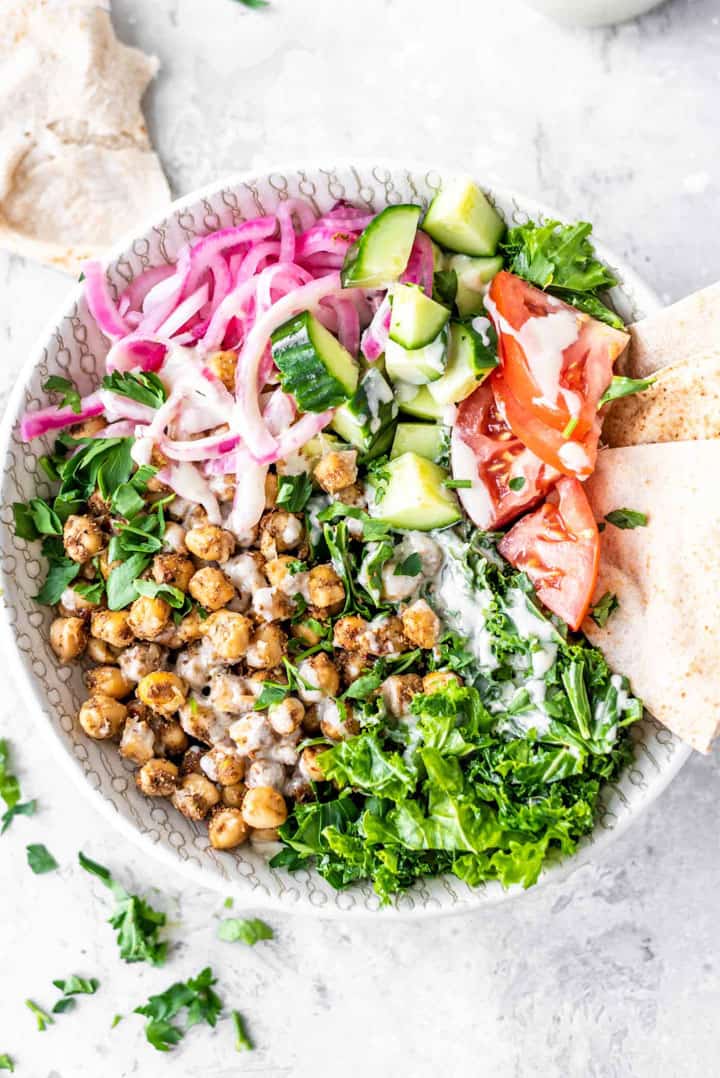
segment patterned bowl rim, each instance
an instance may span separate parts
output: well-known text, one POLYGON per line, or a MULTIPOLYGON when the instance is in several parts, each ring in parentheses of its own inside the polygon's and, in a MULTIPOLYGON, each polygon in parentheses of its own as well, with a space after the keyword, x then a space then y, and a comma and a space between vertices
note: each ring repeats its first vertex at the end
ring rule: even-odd
MULTIPOLYGON (((394 904, 372 909, 361 903, 344 910, 337 905, 316 907, 304 896, 290 904, 279 894, 265 895, 259 901, 243 887, 242 880, 225 880, 181 858, 143 834, 117 812, 99 789, 94 789, 78 767, 60 732, 44 719, 44 688, 24 661, 16 642, 7 602, 0 602, 0 634, 6 654, 17 656, 18 663, 10 664, 11 676, 34 720, 74 784, 102 816, 136 847, 200 887, 225 894, 231 893, 245 909, 269 909, 281 913, 329 918, 386 916, 404 919, 460 914, 497 905, 526 893, 518 884, 506 889, 494 888, 491 894, 470 895, 451 905, 415 904, 411 909, 394 904)), ((341 169, 385 169, 391 171, 436 172, 446 177, 467 174, 463 169, 444 169, 432 162, 354 157, 313 161, 302 160, 231 173, 171 202, 160 216, 155 216, 114 244, 102 261, 109 266, 135 242, 173 215, 229 188, 288 172, 317 172, 341 169)), ((574 855, 546 866, 532 890, 544 885, 561 883, 627 830, 640 814, 662 793, 693 753, 688 745, 679 745, 672 759, 633 801, 631 810, 609 830, 596 829, 580 843, 574 855)), ((5 460, 27 385, 53 332, 83 295, 84 286, 78 281, 36 339, 8 397, 0 425, 0 454, 5 460)), ((601 242, 594 242, 600 257, 621 274, 621 292, 628 286, 648 314, 663 307, 655 291, 621 258, 601 242)), ((553 207, 492 180, 490 188, 504 199, 512 200, 529 213, 563 218, 553 207)))

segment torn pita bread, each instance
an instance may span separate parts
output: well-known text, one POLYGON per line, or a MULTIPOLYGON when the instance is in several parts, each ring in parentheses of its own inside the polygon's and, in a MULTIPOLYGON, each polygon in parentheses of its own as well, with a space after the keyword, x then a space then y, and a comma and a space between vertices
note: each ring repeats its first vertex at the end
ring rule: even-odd
POLYGON ((613 401, 603 422, 603 442, 612 447, 629 446, 642 444, 720 438, 720 330, 715 350, 673 363, 659 371, 655 382, 646 391, 613 401))
POLYGON ((592 643, 601 649, 612 669, 627 676, 633 689, 656 718, 694 748, 707 753, 720 729, 720 564, 720 439, 605 449, 599 453, 596 470, 585 486, 598 521, 613 509, 630 508, 647 514, 648 526, 624 531, 608 523, 601 536, 600 572, 595 600, 610 591, 620 602, 602 629, 588 617, 582 628, 592 643))
POLYGON ((683 358, 710 352, 717 347, 720 340, 720 281, 629 327, 631 340, 629 347, 618 362, 617 373, 634 378, 643 378, 683 358))
POLYGON ((152 151, 140 106, 142 94, 158 67, 156 59, 121 44, 115 36, 107 9, 78 0, 26 0, 7 4, 0 22, 0 246, 75 273, 83 259, 104 252, 116 239, 164 207, 171 196, 158 159, 152 151))

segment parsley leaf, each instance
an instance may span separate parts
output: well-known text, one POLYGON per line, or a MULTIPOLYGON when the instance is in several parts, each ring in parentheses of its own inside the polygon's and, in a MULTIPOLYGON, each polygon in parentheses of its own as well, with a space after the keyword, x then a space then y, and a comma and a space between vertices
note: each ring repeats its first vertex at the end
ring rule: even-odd
POLYGON ((44 844, 31 844, 26 847, 26 851, 28 864, 34 874, 44 874, 58 869, 58 864, 53 855, 49 852, 44 844))
POLYGON ((469 479, 447 479, 442 481, 442 486, 448 489, 470 489, 472 486, 472 481, 469 479))
POLYGON ((158 376, 151 372, 140 371, 134 372, 125 372, 115 371, 102 379, 102 387, 107 390, 153 408, 159 408, 167 399, 167 392, 164 385, 158 376))
POLYGON ((179 1043, 189 1028, 201 1021, 215 1027, 223 1004, 212 986, 217 982, 208 966, 194 978, 190 978, 187 982, 176 982, 162 993, 149 997, 148 1002, 135 1008, 134 1012, 149 1018, 145 1028, 146 1039, 159 1051, 168 1051, 172 1045, 179 1043), (184 1030, 171 1022, 184 1008, 188 1011, 184 1030))
POLYGON ((358 700, 364 700, 370 697, 379 687, 385 675, 385 671, 383 666, 379 663, 379 668, 370 673, 362 675, 354 680, 343 695, 343 699, 358 700))
POLYGON ((241 942, 251 946, 262 940, 274 938, 273 930, 262 920, 255 918, 248 919, 240 918, 229 918, 221 921, 218 926, 217 936, 221 940, 228 942, 241 942))
POLYGON ((134 584, 136 592, 140 595, 151 597, 158 597, 163 599, 174 609, 182 609, 186 603, 187 597, 185 593, 180 589, 174 586, 164 583, 160 583, 150 580, 137 579, 134 584))
POLYGON ((247 8, 253 10, 261 10, 261 9, 269 6, 269 0, 235 0, 247 8))
POLYGON ((23 803, 19 803, 21 794, 19 781, 15 775, 10 772, 10 750, 8 741, 0 738, 0 795, 5 803, 6 810, 0 819, 0 835, 5 832, 16 815, 33 815, 36 809, 36 800, 23 803))
POLYGON ((246 1031, 243 1018, 237 1010, 232 1010, 231 1017, 233 1023, 235 1034, 235 1045, 236 1051, 251 1051, 254 1047, 246 1031))
POLYGON ((108 922, 117 932, 117 940, 121 957, 128 962, 146 961, 153 965, 158 966, 164 963, 167 951, 167 943, 158 940, 158 931, 166 922, 165 914, 156 910, 139 896, 130 894, 114 880, 108 869, 86 857, 83 853, 79 852, 79 862, 86 871, 98 877, 112 893, 116 901, 116 907, 108 922))
POLYGON ((432 298, 436 301, 446 306, 450 307, 454 304, 457 292, 458 284, 457 274, 455 270, 437 270, 433 276, 433 294, 432 298))
POLYGON ((70 583, 79 575, 80 565, 69 559, 64 559, 61 563, 51 565, 46 578, 40 590, 34 598, 39 603, 45 605, 54 605, 58 603, 63 593, 70 583))
POLYGON ((59 407, 69 407, 74 413, 78 414, 82 411, 81 397, 73 382, 63 377, 54 375, 49 377, 43 385, 43 389, 48 393, 53 392, 60 394, 59 407))
POLYGON ((76 1000, 72 997, 81 994, 93 995, 99 986, 99 981, 95 978, 86 979, 73 974, 70 978, 64 980, 58 979, 53 981, 53 985, 63 993, 62 998, 56 1002, 52 1009, 52 1013, 64 1013, 74 1008, 76 1000))
POLYGON ((25 999, 25 1006, 35 1015, 37 1023, 37 1029, 41 1032, 45 1031, 50 1024, 54 1024, 54 1019, 42 1008, 30 999, 25 999))
POLYGON ((122 483, 113 493, 111 499, 111 509, 118 515, 127 519, 136 516, 144 509, 144 502, 138 491, 132 482, 127 483, 122 483))
POLYGON ((297 475, 283 475, 279 477, 278 490, 276 501, 277 506, 282 508, 289 512, 298 513, 304 509, 312 493, 312 483, 308 475, 304 472, 297 475))
POLYGON ((509 480, 508 485, 510 490, 514 492, 518 492, 524 488, 526 481, 525 477, 521 476, 515 476, 509 480))
POLYGON ((599 627, 603 628, 614 611, 618 609, 620 604, 616 596, 612 593, 606 592, 592 609, 590 615, 595 622, 599 627))
POLYGON ((610 385, 598 402, 598 408, 602 408, 606 404, 614 400, 643 391, 653 385, 656 379, 654 375, 644 379, 634 379, 622 376, 613 376, 610 385))
POLYGON ((37 801, 34 798, 30 801, 16 804, 5 812, 1 818, 0 835, 5 833, 12 821, 17 816, 31 816, 35 814, 37 807, 37 801))
POLYGON ((139 583, 138 579, 150 563, 150 557, 142 553, 134 553, 111 571, 106 582, 108 608, 113 611, 122 609, 134 601, 137 596, 136 584, 139 583))
POLYGON ((270 707, 283 701, 290 692, 290 685, 267 680, 262 683, 262 690, 254 706, 254 710, 265 710, 270 707))
POLYGON ((7 1053, 2 1053, 4 1054, 0 1054, 0 1070, 5 1070, 13 1073, 15 1069, 13 1060, 11 1058, 7 1053))
POLYGON ((394 571, 394 575, 399 576, 418 576, 422 571, 422 562, 419 552, 413 552, 401 562, 397 564, 394 571))
POLYGON ((633 529, 647 526, 648 520, 647 515, 641 512, 626 508, 617 509, 605 515, 605 520, 616 527, 623 530, 633 529))

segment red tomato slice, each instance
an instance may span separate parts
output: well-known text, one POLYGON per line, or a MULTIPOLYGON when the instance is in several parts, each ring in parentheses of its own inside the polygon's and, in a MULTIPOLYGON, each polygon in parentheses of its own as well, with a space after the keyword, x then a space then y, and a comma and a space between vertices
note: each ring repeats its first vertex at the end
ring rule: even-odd
POLYGON ((496 370, 489 380, 498 410, 512 431, 530 450, 550 467, 566 475, 584 479, 592 473, 596 461, 601 425, 597 415, 593 425, 582 438, 575 436, 568 438, 560 431, 546 424, 531 410, 523 406, 511 392, 501 370, 496 370))
POLYGON ((502 270, 492 281, 489 292, 499 338, 499 348, 505 379, 510 390, 521 406, 532 410, 534 414, 550 427, 562 431, 575 421, 574 433, 579 438, 594 426, 599 400, 611 381, 614 362, 628 344, 628 335, 594 319, 510 273, 502 270))
POLYGON ((451 452, 453 478, 472 481, 472 487, 456 490, 466 511, 477 526, 486 530, 497 528, 518 516, 542 497, 559 477, 559 472, 547 466, 515 437, 498 412, 492 392, 487 384, 483 384, 459 405, 452 435, 451 452), (515 491, 510 484, 514 479, 521 488, 515 491))
POLYGON ((598 529, 582 485, 578 480, 564 477, 556 483, 557 505, 549 500, 534 512, 527 515, 512 527, 498 544, 498 550, 517 569, 526 573, 532 582, 540 599, 548 609, 559 616, 575 631, 579 628, 589 608, 598 573, 600 545, 598 529))

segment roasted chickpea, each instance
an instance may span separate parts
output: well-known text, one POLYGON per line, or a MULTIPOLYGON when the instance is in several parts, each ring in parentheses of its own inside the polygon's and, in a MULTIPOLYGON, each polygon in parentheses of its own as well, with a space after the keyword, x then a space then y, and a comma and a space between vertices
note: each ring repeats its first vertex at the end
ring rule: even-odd
POLYGON ((440 635, 440 625, 439 618, 424 599, 419 599, 406 608, 401 615, 401 619, 405 635, 410 642, 423 649, 430 649, 434 647, 440 635))
POLYGON ((298 668, 300 684, 298 690, 298 694, 304 703, 318 703, 324 696, 334 697, 338 694, 340 683, 338 669, 323 651, 302 661, 298 668))
POLYGON ((409 649, 409 643, 405 636, 401 619, 395 616, 375 618, 369 625, 363 638, 365 649, 369 654, 379 656, 398 654, 409 649))
POLYGON ((287 512, 279 510, 269 513, 261 522, 260 550, 266 560, 273 559, 283 552, 295 549, 301 542, 303 535, 303 525, 297 517, 287 512))
POLYGON ((166 523, 163 538, 163 545, 162 549, 164 553, 170 553, 178 555, 187 555, 187 548, 185 544, 185 530, 180 524, 170 521, 166 523))
POLYGON ((359 615, 346 615, 335 622, 333 633, 333 642, 336 648, 354 651, 364 651, 366 644, 365 634, 369 623, 359 615))
POLYGON ((271 787, 282 792, 286 778, 285 767, 279 762, 267 759, 257 759, 250 764, 245 779, 245 783, 248 789, 259 787, 271 787))
POLYGON ((424 694, 429 695, 443 689, 452 684, 461 685, 461 680, 455 673, 447 671, 434 671, 425 675, 422 680, 422 690, 424 694))
POLYGON ((129 622, 129 611, 125 610, 114 611, 104 610, 94 611, 91 617, 91 632, 93 636, 102 640, 114 647, 123 648, 132 643, 134 639, 134 634, 129 622))
POLYGON ((120 732, 126 719, 127 709, 123 704, 111 697, 96 693, 89 697, 81 706, 78 717, 80 725, 86 734, 95 739, 107 739, 117 736, 120 732))
POLYGON ((213 848, 223 850, 235 848, 247 840, 249 832, 248 826, 243 818, 241 809, 224 806, 215 808, 208 823, 208 835, 213 848))
POLYGON ((211 676, 209 702, 214 710, 232 714, 243 714, 254 709, 257 696, 247 678, 220 671, 211 676))
POLYGON ((156 642, 137 644, 124 650, 117 659, 123 677, 134 683, 141 681, 146 675, 163 669, 167 666, 168 656, 168 650, 156 642))
POLYGON ((220 801, 220 795, 214 784, 201 774, 192 773, 184 776, 181 780, 180 786, 176 788, 172 795, 172 802, 176 809, 189 819, 198 821, 203 819, 208 813, 220 801))
MULTIPOLYGON (((305 621, 292 624, 291 629, 291 635, 301 640, 308 646, 313 646, 319 642, 323 635, 305 621)), ((324 614, 325 612, 311 610, 307 612, 311 617, 315 617, 320 613, 324 614)))
POLYGON ((305 734, 311 737, 319 736, 320 730, 320 715, 317 705, 313 704, 307 706, 305 712, 302 723, 302 729, 305 734))
POLYGON ((179 781, 179 772, 177 766, 168 760, 157 758, 151 758, 137 771, 135 776, 137 787, 145 796, 154 797, 171 797, 179 781))
POLYGON ((72 437, 76 439, 91 437, 98 434, 106 428, 107 424, 105 419, 100 416, 95 416, 71 427, 72 437))
POLYGON ((99 666, 86 671, 84 678, 86 684, 91 693, 98 693, 118 699, 122 699, 130 694, 134 683, 125 678, 118 666, 114 665, 108 666, 99 666))
POLYGON ((262 829, 277 827, 284 823, 287 818, 287 809, 285 801, 281 793, 273 788, 265 786, 258 786, 247 791, 241 809, 244 820, 249 827, 262 829))
POLYGON ((195 565, 190 558, 184 555, 169 553, 155 555, 152 566, 152 577, 158 584, 168 584, 185 592, 195 571, 195 565))
POLYGON ((233 785, 223 786, 221 792, 221 798, 223 803, 231 807, 240 808, 246 792, 246 786, 242 783, 238 783, 233 785))
POLYGON ((318 756, 327 751, 332 746, 328 745, 319 745, 309 746, 303 750, 300 760, 299 769, 302 775, 309 780, 314 782, 323 781, 325 777, 323 771, 317 762, 318 756))
POLYGON ((271 586, 276 587, 280 587, 289 577, 289 567, 298 560, 294 556, 288 555, 279 555, 275 558, 271 559, 265 563, 265 574, 271 586))
POLYGON ((360 732, 360 723, 354 716, 351 708, 346 702, 343 713, 334 700, 323 701, 318 709, 320 716, 320 728, 322 735, 333 741, 344 740, 360 732))
POLYGON ((97 559, 99 567, 100 574, 106 582, 112 570, 121 564, 120 560, 116 560, 111 563, 108 559, 107 550, 102 550, 97 559))
POLYGON ((204 773, 214 782, 218 783, 222 786, 235 785, 241 782, 245 776, 246 762, 244 758, 240 756, 234 744, 230 743, 229 745, 221 744, 216 745, 202 757, 201 764, 204 773))
POLYGON ((103 550, 107 543, 107 536, 102 530, 98 522, 90 516, 70 515, 65 522, 63 529, 63 544, 67 554, 73 561, 81 564, 89 560, 103 550))
POLYGON ((274 843, 279 841, 279 831, 277 827, 274 828, 255 828, 250 831, 250 840, 253 845, 261 845, 269 843, 274 843))
POLYGON ((161 719, 155 723, 155 751, 158 756, 179 756, 187 750, 189 743, 188 737, 178 721, 161 719))
POLYGON ((229 662, 236 662, 245 655, 249 644, 252 627, 251 621, 242 614, 227 610, 220 610, 211 614, 203 624, 204 636, 209 642, 214 652, 221 658, 229 662))
POLYGON ((287 642, 287 636, 277 624, 267 624, 259 627, 253 636, 246 655, 246 661, 249 667, 256 669, 271 669, 281 663, 287 642))
POLYGON ((265 509, 271 509, 275 506, 277 498, 279 482, 277 474, 273 472, 268 472, 265 479, 265 509))
POLYGON ((88 639, 88 631, 84 619, 80 617, 61 617, 54 620, 50 628, 50 644, 55 654, 61 662, 69 662, 79 657, 85 649, 88 639))
POLYGON ((268 719, 274 731, 282 735, 290 733, 299 728, 305 715, 305 708, 300 699, 289 696, 280 702, 269 707, 268 712, 268 719))
POLYGON ((328 493, 334 493, 355 483, 357 476, 357 452, 353 450, 343 450, 339 451, 332 451, 323 456, 314 469, 314 477, 321 487, 328 493))
POLYGON ((141 595, 131 605, 128 618, 128 624, 137 638, 151 640, 158 636, 167 625, 170 619, 171 609, 168 603, 162 598, 141 595))
POLYGON ((394 716, 399 717, 409 713, 411 701, 415 695, 423 691, 422 679, 417 674, 406 674, 402 675, 393 675, 385 679, 380 689, 388 711, 394 716))
POLYGON ((335 492, 334 499, 344 504, 354 506, 361 508, 366 506, 367 502, 364 488, 362 483, 355 482, 335 492))
POLYGON ((153 757, 155 736, 150 724, 145 719, 128 717, 125 723, 119 747, 119 751, 122 756, 139 765, 145 764, 153 757))
POLYGON ((73 587, 68 587, 63 591, 58 608, 59 614, 66 617, 75 616, 84 616, 89 617, 92 610, 97 609, 99 604, 91 602, 82 596, 73 587))
POLYGON ((194 774, 203 775, 201 763, 204 754, 206 750, 199 745, 192 745, 184 754, 180 766, 180 773, 183 777, 189 774, 194 774))
POLYGON ((369 670, 372 661, 366 653, 357 651, 348 651, 346 652, 339 652, 336 656, 336 662, 339 668, 343 683, 348 686, 369 670))
POLYGON ((251 711, 246 713, 231 725, 228 731, 229 735, 235 743, 239 753, 244 756, 250 755, 269 748, 274 742, 273 734, 266 717, 262 712, 251 711))
POLYGON ((165 671, 155 671, 142 678, 137 687, 137 695, 142 702, 159 714, 168 716, 174 714, 186 701, 186 687, 184 683, 176 674, 165 671))
POLYGON ((235 390, 235 382, 238 357, 237 353, 229 350, 215 352, 209 356, 206 361, 207 366, 232 394, 235 390))
POLYGON ((235 541, 232 533, 216 525, 209 524, 192 528, 186 533, 185 540, 188 550, 198 558, 207 561, 225 562, 231 557, 235 548, 235 541))
POLYGON ((233 501, 235 495, 236 485, 235 477, 232 475, 220 475, 218 476, 212 476, 209 480, 209 486, 211 490, 216 496, 219 502, 224 503, 233 501))
POLYGON ((179 710, 179 717, 182 728, 189 736, 208 745, 212 744, 217 726, 217 717, 214 709, 198 702, 195 697, 191 697, 179 710))
POLYGON ((235 595, 235 589, 226 575, 219 569, 211 567, 205 567, 196 572, 191 579, 188 588, 190 595, 207 610, 216 611, 227 605, 235 595))
POLYGON ((113 648, 103 640, 90 636, 86 648, 86 654, 89 659, 95 663, 102 665, 106 665, 117 664, 120 651, 113 648))
POLYGON ((289 596, 279 589, 269 587, 258 590, 253 594, 251 604, 252 612, 259 621, 270 622, 284 620, 290 617, 294 610, 294 605, 289 596))
POLYGON ((193 609, 190 613, 183 617, 179 623, 175 628, 175 638, 178 642, 175 646, 196 641, 200 639, 203 635, 207 618, 202 618, 197 609, 193 609))
POLYGON ((341 578, 330 564, 314 566, 308 573, 308 596, 312 604, 320 608, 335 612, 342 608, 345 598, 345 589, 341 578))

